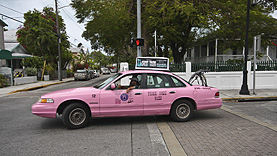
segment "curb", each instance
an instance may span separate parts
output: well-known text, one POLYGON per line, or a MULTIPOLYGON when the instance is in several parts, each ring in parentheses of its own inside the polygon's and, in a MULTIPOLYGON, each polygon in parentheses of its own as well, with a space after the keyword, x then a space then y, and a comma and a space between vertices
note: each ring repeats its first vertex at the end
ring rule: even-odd
POLYGON ((42 88, 43 88, 53 85, 64 83, 73 81, 74 80, 70 80, 68 81, 64 81, 48 84, 42 85, 28 88, 22 89, 21 89, 7 93, 7 95, 13 94, 19 92, 28 91, 37 89, 42 88))
POLYGON ((242 97, 226 98, 220 98, 224 101, 232 101, 243 102, 247 102, 262 101, 270 101, 277 100, 277 96, 270 96, 266 97, 242 97))

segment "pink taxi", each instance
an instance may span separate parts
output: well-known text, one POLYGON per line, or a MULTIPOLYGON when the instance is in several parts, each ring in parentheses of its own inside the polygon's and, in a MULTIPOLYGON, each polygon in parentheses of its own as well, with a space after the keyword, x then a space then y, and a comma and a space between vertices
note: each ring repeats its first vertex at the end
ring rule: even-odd
POLYGON ((39 116, 49 118, 56 118, 57 115, 62 115, 62 120, 65 126, 69 128, 80 128, 86 126, 90 117, 109 117, 134 116, 170 115, 174 121, 186 121, 191 118, 195 110, 202 110, 218 108, 222 106, 222 101, 219 97, 219 92, 216 88, 201 86, 195 86, 190 84, 180 77, 169 72, 148 70, 135 70, 117 73, 98 85, 91 87, 76 88, 57 91, 48 93, 42 96, 37 103, 32 106, 32 113, 39 116), (136 86, 127 93, 127 88, 129 87, 131 79, 135 79, 138 81, 136 86))

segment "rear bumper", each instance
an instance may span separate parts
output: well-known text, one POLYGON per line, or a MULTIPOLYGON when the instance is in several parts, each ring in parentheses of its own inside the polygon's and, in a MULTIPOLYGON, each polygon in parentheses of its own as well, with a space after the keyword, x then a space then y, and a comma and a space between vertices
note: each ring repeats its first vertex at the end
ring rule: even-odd
POLYGON ((203 104, 197 105, 197 110, 202 110, 213 109, 220 108, 222 105, 222 99, 220 98, 213 98, 215 99, 210 99, 205 102, 205 104, 203 104))
POLYGON ((86 76, 74 76, 75 79, 86 79, 86 76))

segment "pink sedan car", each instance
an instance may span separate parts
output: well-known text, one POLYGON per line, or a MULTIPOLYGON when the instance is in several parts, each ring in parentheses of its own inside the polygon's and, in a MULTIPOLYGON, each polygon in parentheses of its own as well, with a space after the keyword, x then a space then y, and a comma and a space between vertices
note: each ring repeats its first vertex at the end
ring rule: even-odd
POLYGON ((49 118, 56 118, 57 115, 62 115, 62 120, 65 126, 72 129, 86 126, 90 117, 108 117, 131 116, 169 115, 176 121, 186 121, 191 118, 195 110, 201 110, 218 108, 222 106, 222 101, 219 97, 219 92, 216 88, 201 86, 194 86, 172 73, 163 71, 141 70, 136 70, 132 71, 127 71, 118 73, 112 76, 100 84, 92 87, 75 88, 57 91, 48 93, 42 96, 39 101, 32 106, 32 113, 39 116, 49 118), (136 80, 136 86, 126 92, 132 83, 131 80, 136 80))

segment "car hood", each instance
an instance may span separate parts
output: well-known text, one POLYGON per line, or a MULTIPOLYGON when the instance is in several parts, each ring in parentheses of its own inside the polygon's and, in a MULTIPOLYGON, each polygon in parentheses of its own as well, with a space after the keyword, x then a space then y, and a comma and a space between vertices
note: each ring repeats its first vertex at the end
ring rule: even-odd
POLYGON ((60 90, 52 92, 47 93, 42 96, 43 97, 52 97, 50 98, 65 96, 75 96, 79 94, 84 94, 88 93, 99 92, 99 90, 93 87, 79 87, 81 88, 76 88, 68 89, 60 90))

